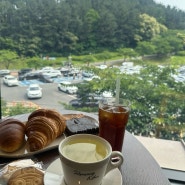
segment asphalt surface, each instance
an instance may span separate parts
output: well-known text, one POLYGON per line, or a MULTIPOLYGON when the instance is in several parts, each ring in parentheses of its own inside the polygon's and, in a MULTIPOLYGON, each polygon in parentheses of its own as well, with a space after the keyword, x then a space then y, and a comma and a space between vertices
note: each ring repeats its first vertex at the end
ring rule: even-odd
POLYGON ((58 110, 63 110, 64 108, 62 104, 60 103, 67 103, 71 100, 76 98, 75 95, 70 95, 65 93, 58 90, 58 83, 46 83, 46 84, 35 81, 27 82, 29 81, 22 83, 21 81, 19 86, 9 87, 5 85, 1 82, 1 98, 7 102, 26 101, 32 102, 37 105, 43 108, 50 108, 58 110), (26 95, 26 93, 28 86, 31 83, 39 83, 42 88, 43 95, 41 99, 28 99, 26 95))

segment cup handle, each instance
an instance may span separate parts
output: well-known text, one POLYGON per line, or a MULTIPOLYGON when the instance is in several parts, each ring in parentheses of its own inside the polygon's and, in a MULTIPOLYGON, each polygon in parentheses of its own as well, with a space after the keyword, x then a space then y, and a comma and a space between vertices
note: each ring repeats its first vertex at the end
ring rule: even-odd
POLYGON ((117 167, 121 166, 122 162, 123 164, 124 159, 122 153, 118 151, 113 151, 111 154, 109 162, 107 166, 107 168, 105 174, 105 175, 110 171, 113 169, 117 168, 117 167))

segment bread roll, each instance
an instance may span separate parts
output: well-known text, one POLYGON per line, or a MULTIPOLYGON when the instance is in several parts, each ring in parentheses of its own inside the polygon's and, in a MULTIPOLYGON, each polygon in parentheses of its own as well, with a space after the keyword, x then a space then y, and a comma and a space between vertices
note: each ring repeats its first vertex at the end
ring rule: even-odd
POLYGON ((17 150, 24 144, 25 138, 25 125, 21 121, 14 119, 10 118, 5 120, 0 123, 0 150, 2 150, 4 152, 13 152, 17 150))

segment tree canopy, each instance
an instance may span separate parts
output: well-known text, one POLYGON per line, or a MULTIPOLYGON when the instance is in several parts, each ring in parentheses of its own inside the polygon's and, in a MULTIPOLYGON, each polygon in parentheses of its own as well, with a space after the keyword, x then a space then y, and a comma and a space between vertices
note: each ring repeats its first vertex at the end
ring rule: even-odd
POLYGON ((180 82, 175 84, 173 77, 172 79, 171 73, 175 73, 175 69, 170 66, 166 66, 165 68, 160 68, 160 67, 148 64, 141 70, 140 74, 131 75, 123 73, 120 74, 119 70, 116 68, 109 68, 102 70, 93 69, 95 73, 103 80, 95 79, 87 83, 80 85, 78 93, 79 96, 85 99, 87 98, 87 94, 100 93, 100 94, 105 91, 109 91, 115 94, 116 84, 116 79, 120 77, 120 98, 126 98, 131 101, 131 105, 130 118, 127 126, 127 130, 136 135, 153 136, 158 138, 169 139, 173 139, 178 140, 184 138, 185 126, 185 113, 184 115, 185 107, 185 84, 180 82))
POLYGON ((185 27, 185 12, 173 8, 165 7, 159 4, 157 4, 152 0, 74 0, 13 0, 2 0, 0 3, 0 21, 1 25, 0 30, 0 49, 7 49, 15 52, 20 56, 25 56, 30 57, 44 55, 57 56, 73 54, 80 54, 92 52, 98 52, 104 50, 112 50, 125 47, 134 48, 138 45, 138 41, 149 41, 159 34, 161 34, 168 29, 174 29, 183 30, 185 27))

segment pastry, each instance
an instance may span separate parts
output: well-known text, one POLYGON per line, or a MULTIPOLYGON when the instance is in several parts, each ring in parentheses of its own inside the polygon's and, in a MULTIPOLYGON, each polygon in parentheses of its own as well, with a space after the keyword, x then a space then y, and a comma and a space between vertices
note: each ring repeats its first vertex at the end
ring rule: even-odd
POLYGON ((24 144, 25 138, 25 124, 18 120, 11 118, 4 120, 0 123, 0 150, 1 150, 5 152, 13 152, 19 149, 24 144))
POLYGON ((57 124, 59 129, 58 131, 58 135, 62 135, 60 134, 63 133, 65 129, 66 125, 65 123, 66 119, 63 115, 52 109, 39 109, 34 111, 29 115, 28 120, 28 121, 34 117, 40 116, 52 119, 57 124))
POLYGON ((96 120, 92 118, 87 116, 83 116, 82 118, 82 116, 78 118, 73 118, 66 121, 66 131, 65 131, 67 135, 71 135, 84 133, 91 134, 98 134, 99 130, 99 128, 98 124, 96 120))
MULTIPOLYGON (((34 161, 30 159, 23 159, 19 160, 16 160, 11 162, 6 165, 1 169, 0 176, 3 181, 6 182, 7 183, 2 183, 5 184, 7 184, 8 179, 9 179, 12 174, 17 170, 21 168, 23 168, 31 166, 37 165, 39 164, 34 163, 34 161)), ((1 183, 1 180, 0 181, 1 183)))
POLYGON ((22 168, 17 170, 11 175, 9 180, 8 181, 7 185, 29 185, 27 184, 32 185, 44 185, 43 179, 44 173, 40 170, 35 167, 25 167, 27 168, 22 168))
POLYGON ((66 126, 65 119, 62 115, 57 112, 53 110, 47 109, 39 109, 31 113, 26 124, 26 129, 27 141, 29 148, 31 152, 39 150, 47 146, 48 145, 58 137, 64 133, 66 126))

